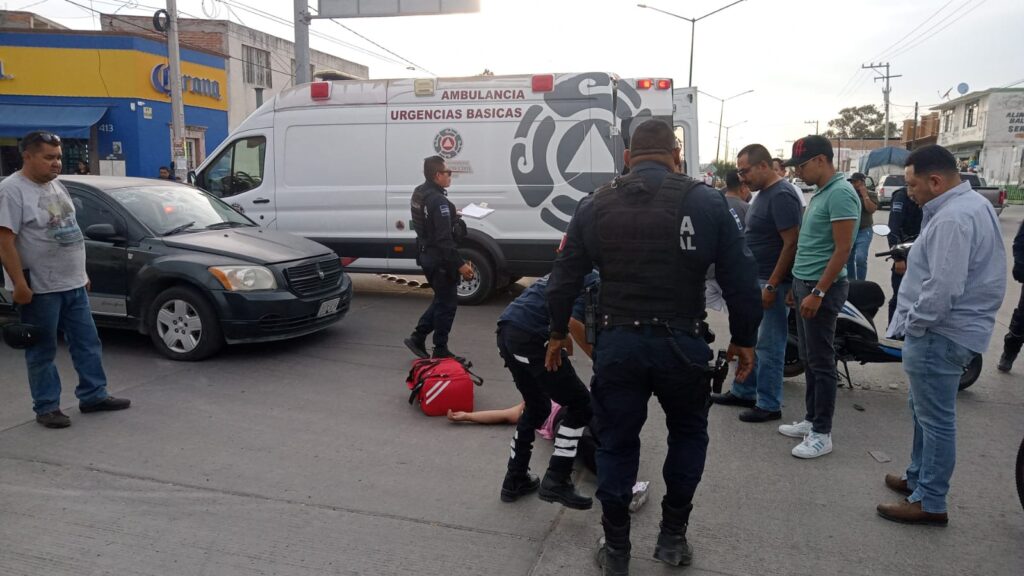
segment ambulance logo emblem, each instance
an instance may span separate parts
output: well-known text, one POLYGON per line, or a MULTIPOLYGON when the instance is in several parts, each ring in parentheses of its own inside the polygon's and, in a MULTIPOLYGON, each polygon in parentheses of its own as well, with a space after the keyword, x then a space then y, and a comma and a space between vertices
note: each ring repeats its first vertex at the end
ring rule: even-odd
POLYGON ((445 128, 436 135, 434 141, 434 148, 437 154, 446 160, 453 158, 459 154, 462 148, 463 142, 461 135, 455 130, 451 128, 445 128))

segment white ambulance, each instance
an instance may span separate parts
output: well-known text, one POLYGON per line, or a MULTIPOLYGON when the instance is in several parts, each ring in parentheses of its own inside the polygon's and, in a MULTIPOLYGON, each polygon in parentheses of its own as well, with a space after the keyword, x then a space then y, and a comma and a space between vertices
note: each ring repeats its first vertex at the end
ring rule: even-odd
POLYGON ((605 72, 455 78, 312 82, 282 92, 248 117, 190 177, 196 185, 221 198, 263 226, 302 235, 328 246, 346 259, 348 272, 416 273, 414 233, 411 228, 409 202, 413 189, 423 181, 423 158, 440 154, 454 173, 448 197, 459 209, 473 203, 495 211, 482 219, 466 218, 470 235, 460 250, 475 269, 476 279, 460 286, 460 302, 477 303, 520 277, 543 275, 550 270, 556 249, 579 200, 621 172, 630 129, 648 118, 660 118, 676 126, 689 170, 698 170, 696 88, 675 89, 668 78, 621 79, 605 72))

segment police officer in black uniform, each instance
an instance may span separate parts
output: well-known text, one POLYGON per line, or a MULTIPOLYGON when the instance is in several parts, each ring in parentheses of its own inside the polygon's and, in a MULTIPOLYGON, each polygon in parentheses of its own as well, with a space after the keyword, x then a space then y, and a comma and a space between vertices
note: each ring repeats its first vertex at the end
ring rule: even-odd
POLYGON ((425 182, 416 188, 411 199, 411 214, 412 226, 417 236, 417 260, 434 292, 434 297, 429 307, 421 317, 414 331, 404 342, 409 349, 420 358, 430 357, 426 350, 426 337, 433 332, 433 358, 454 357, 447 344, 457 309, 457 289, 460 275, 465 281, 474 278, 471 266, 462 259, 457 250, 458 243, 466 237, 466 226, 456 208, 447 198, 446 188, 451 185, 451 171, 441 156, 431 156, 424 160, 425 182))
POLYGON ((707 268, 713 264, 730 312, 729 359, 738 356, 737 378, 744 379, 753 367, 757 331, 761 316, 761 301, 753 258, 723 196, 717 190, 679 173, 680 149, 671 127, 660 120, 647 120, 636 129, 625 158, 632 170, 581 201, 568 228, 565 247, 554 264, 547 293, 551 324, 545 367, 554 371, 561 361, 561 349, 568 346, 566 331, 572 307, 585 275, 597 264, 602 280, 592 391, 598 442, 598 497, 602 505, 604 535, 597 558, 606 574, 628 574, 630 549, 628 505, 639 467, 640 433, 646 419, 649 398, 653 392, 665 412, 668 431, 668 451, 663 470, 666 487, 655 557, 671 565, 689 565, 693 551, 685 538, 692 502, 706 459, 711 351, 703 338, 704 280, 707 268))
MULTIPOLYGON (((893 195, 891 201, 889 221, 890 232, 888 238, 890 249, 898 244, 912 241, 920 232, 923 212, 916 202, 909 197, 907 186, 897 190, 893 195)), ((891 276, 893 294, 889 302, 889 320, 891 320, 897 306, 899 289, 906 270, 906 261, 894 261, 891 276)))

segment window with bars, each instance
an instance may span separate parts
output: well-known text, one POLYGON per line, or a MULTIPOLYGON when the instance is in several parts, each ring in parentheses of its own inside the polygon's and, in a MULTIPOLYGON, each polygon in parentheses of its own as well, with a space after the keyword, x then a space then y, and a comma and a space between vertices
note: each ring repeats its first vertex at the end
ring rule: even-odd
POLYGON ((950 109, 946 109, 942 113, 941 133, 947 133, 952 131, 953 126, 954 110, 950 109))
POLYGON ((270 54, 268 51, 259 49, 248 45, 243 45, 243 80, 247 84, 259 87, 272 88, 272 74, 270 66, 270 54))
POLYGON ((967 128, 977 126, 978 122, 979 102, 975 101, 966 106, 964 123, 964 127, 967 128))

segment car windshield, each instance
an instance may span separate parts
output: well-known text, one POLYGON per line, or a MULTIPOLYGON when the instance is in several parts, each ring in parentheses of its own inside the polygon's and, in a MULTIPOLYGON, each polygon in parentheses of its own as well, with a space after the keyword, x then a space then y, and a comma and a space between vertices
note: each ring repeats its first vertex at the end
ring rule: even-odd
POLYGON ((885 180, 885 186, 896 186, 901 187, 906 185, 905 177, 901 175, 888 175, 885 180))
POLYGON ((248 226, 258 226, 223 202, 198 190, 182 185, 154 185, 138 187, 124 188, 107 191, 110 196, 122 205, 148 228, 158 235, 163 235, 208 229, 248 226))

